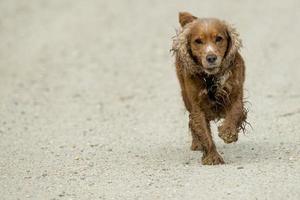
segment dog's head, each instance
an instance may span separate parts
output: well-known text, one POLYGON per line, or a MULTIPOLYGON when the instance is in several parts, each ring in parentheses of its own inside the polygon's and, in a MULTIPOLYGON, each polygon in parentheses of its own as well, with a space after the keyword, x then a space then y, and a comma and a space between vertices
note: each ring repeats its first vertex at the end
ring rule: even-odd
POLYGON ((237 52, 241 45, 241 42, 238 37, 238 33, 229 25, 225 22, 214 18, 206 18, 200 19, 186 12, 180 12, 179 15, 179 21, 183 29, 188 25, 189 31, 186 36, 186 40, 187 50, 193 60, 198 66, 202 67, 202 70, 209 74, 215 74, 222 70, 222 67, 227 67, 228 63, 234 56, 237 52))

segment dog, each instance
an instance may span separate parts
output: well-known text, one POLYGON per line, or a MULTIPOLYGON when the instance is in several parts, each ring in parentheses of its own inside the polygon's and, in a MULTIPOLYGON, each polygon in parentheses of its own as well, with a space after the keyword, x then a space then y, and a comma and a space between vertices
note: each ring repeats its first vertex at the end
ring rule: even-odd
POLYGON ((247 111, 244 107, 243 96, 243 86, 245 79, 245 66, 244 61, 239 52, 242 45, 239 35, 234 27, 225 22, 215 18, 198 18, 187 12, 179 12, 179 22, 181 26, 173 40, 172 50, 175 56, 176 73, 180 84, 183 101, 186 109, 189 113, 189 125, 192 135, 191 151, 201 150, 203 152, 202 165, 211 165, 224 164, 224 160, 218 152, 212 138, 210 127, 210 121, 224 119, 222 125, 218 127, 219 136, 226 144, 238 141, 238 134, 242 129, 244 132, 247 115, 247 111))

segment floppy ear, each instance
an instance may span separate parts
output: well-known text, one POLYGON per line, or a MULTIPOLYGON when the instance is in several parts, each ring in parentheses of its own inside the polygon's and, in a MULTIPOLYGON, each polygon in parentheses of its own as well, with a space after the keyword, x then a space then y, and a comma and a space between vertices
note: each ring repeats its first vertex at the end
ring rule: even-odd
POLYGON ((224 22, 225 25, 227 30, 228 40, 228 46, 226 54, 226 59, 231 61, 235 56, 236 54, 242 46, 242 42, 240 38, 239 39, 239 34, 235 28, 231 25, 226 22, 224 22))
POLYGON ((196 19, 198 18, 196 17, 191 14, 187 12, 179 12, 179 23, 180 23, 182 27, 196 19))

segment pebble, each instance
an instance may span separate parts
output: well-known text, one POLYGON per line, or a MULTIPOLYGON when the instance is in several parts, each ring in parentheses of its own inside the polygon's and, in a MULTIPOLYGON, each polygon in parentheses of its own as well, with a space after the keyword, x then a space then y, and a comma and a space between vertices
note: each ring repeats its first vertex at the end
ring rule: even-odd
POLYGON ((94 165, 94 163, 92 162, 88 164, 89 167, 93 167, 94 165))
POLYGON ((61 197, 64 197, 65 196, 65 192, 63 192, 57 196, 61 197))
POLYGON ((48 176, 49 175, 45 172, 41 175, 44 177, 48 176))
POLYGON ((93 147, 97 147, 99 144, 90 144, 89 146, 93 148, 93 147))

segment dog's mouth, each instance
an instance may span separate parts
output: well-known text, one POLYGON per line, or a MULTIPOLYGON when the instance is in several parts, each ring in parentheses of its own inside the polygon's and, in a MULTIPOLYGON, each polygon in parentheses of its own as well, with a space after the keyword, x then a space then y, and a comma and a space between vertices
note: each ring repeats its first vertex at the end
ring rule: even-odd
POLYGON ((205 60, 202 61, 203 65, 203 67, 204 71, 208 74, 214 74, 220 71, 221 67, 221 62, 219 58, 213 63, 209 63, 205 60))
POLYGON ((219 66, 212 66, 214 67, 205 68, 204 66, 204 71, 208 74, 217 74, 215 73, 219 72, 220 68, 219 66))

